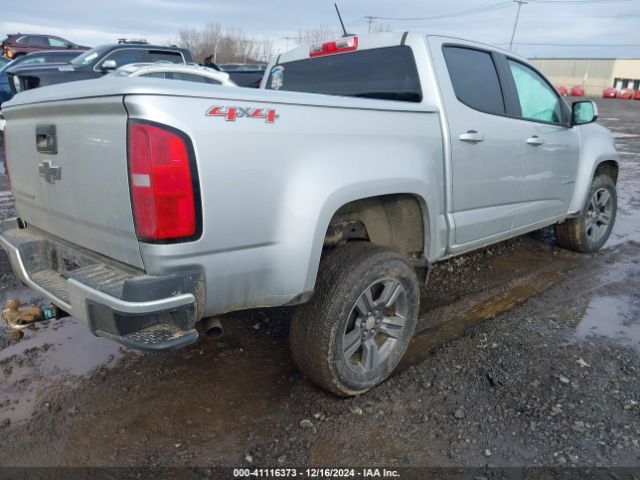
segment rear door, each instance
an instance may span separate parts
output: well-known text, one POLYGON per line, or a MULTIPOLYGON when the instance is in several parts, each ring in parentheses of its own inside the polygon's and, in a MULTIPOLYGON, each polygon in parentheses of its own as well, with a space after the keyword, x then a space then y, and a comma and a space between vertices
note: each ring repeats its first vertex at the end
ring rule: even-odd
POLYGON ((498 74, 499 57, 492 52, 465 42, 448 43, 446 39, 430 37, 429 43, 444 103, 450 136, 451 148, 452 213, 455 224, 455 245, 472 244, 511 231, 515 220, 517 199, 521 183, 523 160, 523 148, 520 129, 513 118, 508 118, 511 108, 507 101, 498 74))
POLYGON ((579 140, 577 130, 568 126, 569 119, 569 109, 553 87, 544 77, 530 66, 515 59, 507 58, 508 78, 513 80, 520 110, 520 122, 524 152, 524 172, 521 190, 517 208, 516 227, 523 227, 554 218, 567 212, 574 190, 579 158, 579 140))

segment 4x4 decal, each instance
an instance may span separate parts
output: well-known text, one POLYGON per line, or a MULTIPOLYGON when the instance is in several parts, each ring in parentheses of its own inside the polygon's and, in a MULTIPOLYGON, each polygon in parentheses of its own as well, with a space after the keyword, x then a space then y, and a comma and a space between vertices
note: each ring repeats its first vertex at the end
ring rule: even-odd
POLYGON ((235 121, 239 118, 245 118, 264 119, 266 123, 270 123, 273 124, 279 117, 275 109, 243 107, 236 107, 212 106, 206 113, 207 116, 219 116, 224 117, 226 121, 235 121))

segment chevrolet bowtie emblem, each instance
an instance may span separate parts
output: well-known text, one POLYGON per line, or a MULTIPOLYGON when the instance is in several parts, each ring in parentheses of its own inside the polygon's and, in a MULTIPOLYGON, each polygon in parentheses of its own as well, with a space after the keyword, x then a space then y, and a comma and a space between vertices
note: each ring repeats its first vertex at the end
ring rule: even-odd
POLYGON ((46 182, 54 184, 56 180, 61 180, 61 167, 52 165, 51 161, 44 161, 39 164, 38 171, 39 169, 39 175, 44 178, 46 182))

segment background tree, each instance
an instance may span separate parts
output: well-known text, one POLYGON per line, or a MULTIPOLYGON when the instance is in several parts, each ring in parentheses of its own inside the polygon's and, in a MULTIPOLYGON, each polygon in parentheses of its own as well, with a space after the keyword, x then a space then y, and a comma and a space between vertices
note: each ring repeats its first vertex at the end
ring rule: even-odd
POLYGON ((274 53, 274 42, 266 37, 259 38, 250 36, 240 29, 225 29, 219 23, 209 22, 202 29, 190 28, 181 28, 178 32, 178 36, 175 42, 178 46, 189 49, 197 63, 203 63, 207 57, 211 56, 211 60, 217 63, 259 63, 268 62, 274 53))
POLYGON ((342 33, 338 28, 322 25, 318 25, 299 30, 296 35, 295 39, 298 46, 308 46, 341 37, 342 33))

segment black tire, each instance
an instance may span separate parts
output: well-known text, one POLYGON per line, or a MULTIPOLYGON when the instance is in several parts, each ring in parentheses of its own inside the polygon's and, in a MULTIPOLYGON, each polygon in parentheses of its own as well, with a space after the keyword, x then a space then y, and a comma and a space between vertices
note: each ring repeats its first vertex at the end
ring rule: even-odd
MULTIPOLYGON (((605 174, 599 174, 594 177, 583 210, 579 216, 565 221, 554 226, 555 239, 560 247, 583 253, 592 253, 598 251, 608 240, 615 222, 617 211, 617 195, 616 186, 612 178, 605 174), (594 210, 591 204, 595 195, 603 190, 608 192, 611 200, 610 205, 609 219, 606 226, 596 238, 594 238, 594 220, 597 226, 597 218, 606 213, 603 208, 599 207, 594 210), (595 210, 596 218, 592 215, 595 210)), ((601 225, 596 228, 604 227, 601 225)))
POLYGON ((366 392, 386 379, 398 364, 410 341, 416 324, 419 308, 419 286, 415 271, 404 256, 397 252, 363 242, 353 242, 329 252, 321 262, 314 295, 308 303, 298 307, 291 321, 290 342, 293 359, 302 372, 322 388, 340 396, 352 396, 366 392), (357 343, 360 336, 360 351, 344 352, 346 343, 354 339, 353 346, 357 343), (368 314, 360 312, 368 305, 373 305, 368 314))

